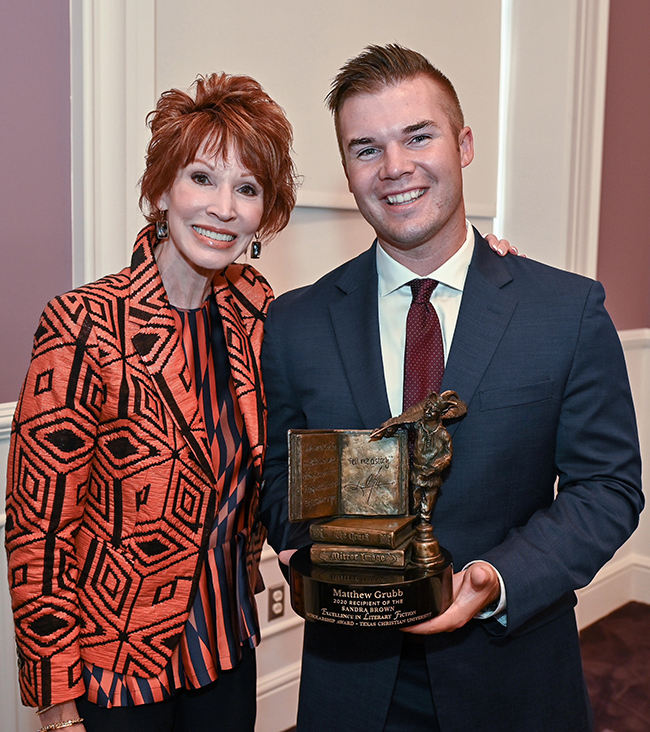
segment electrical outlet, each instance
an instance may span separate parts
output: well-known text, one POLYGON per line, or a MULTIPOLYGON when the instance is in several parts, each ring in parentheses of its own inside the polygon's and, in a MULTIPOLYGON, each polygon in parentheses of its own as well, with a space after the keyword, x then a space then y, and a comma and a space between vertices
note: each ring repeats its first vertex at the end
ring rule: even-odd
POLYGON ((285 612, 285 585, 278 585, 269 588, 268 593, 268 620, 271 621, 283 616, 285 612))

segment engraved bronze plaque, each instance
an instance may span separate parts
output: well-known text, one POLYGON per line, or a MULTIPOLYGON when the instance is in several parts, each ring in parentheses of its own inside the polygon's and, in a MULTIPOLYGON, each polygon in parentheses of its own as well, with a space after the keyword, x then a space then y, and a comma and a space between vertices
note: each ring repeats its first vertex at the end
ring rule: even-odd
POLYGON ((294 521, 341 515, 398 516, 408 514, 408 454, 406 436, 404 432, 379 440, 370 441, 371 430, 289 430, 289 520, 294 521))
POLYGON ((405 568, 410 556, 410 538, 402 544, 394 548, 346 545, 340 544, 316 543, 311 546, 310 559, 316 564, 336 564, 357 567, 370 567, 405 568))

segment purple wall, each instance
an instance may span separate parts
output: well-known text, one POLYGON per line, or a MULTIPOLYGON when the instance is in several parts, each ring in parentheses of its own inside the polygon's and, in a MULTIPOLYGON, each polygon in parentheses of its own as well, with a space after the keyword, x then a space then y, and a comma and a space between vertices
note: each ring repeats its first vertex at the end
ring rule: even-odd
POLYGON ((619 330, 650 327, 650 52, 648 46, 650 39, 650 2, 646 0, 616 0, 610 3, 610 15, 603 171, 599 242, 598 279, 602 281, 607 291, 607 307, 619 330))
POLYGON ((0 188, 0 298, 0 403, 16 401, 29 361, 33 334, 45 303, 54 295, 70 289, 72 281, 71 246, 70 141, 70 73, 69 2, 65 0, 3 0, 0 15, 0 188))

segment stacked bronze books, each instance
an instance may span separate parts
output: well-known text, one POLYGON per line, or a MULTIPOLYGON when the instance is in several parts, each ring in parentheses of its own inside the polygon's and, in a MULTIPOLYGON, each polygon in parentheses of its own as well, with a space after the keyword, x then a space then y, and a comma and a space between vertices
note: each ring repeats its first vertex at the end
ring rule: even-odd
POLYGON ((389 518, 357 517, 343 517, 316 522, 310 526, 310 536, 314 541, 310 553, 311 560, 316 564, 343 565, 357 567, 376 566, 389 567, 399 569, 405 568, 410 556, 410 544, 415 532, 414 526, 415 516, 389 518))

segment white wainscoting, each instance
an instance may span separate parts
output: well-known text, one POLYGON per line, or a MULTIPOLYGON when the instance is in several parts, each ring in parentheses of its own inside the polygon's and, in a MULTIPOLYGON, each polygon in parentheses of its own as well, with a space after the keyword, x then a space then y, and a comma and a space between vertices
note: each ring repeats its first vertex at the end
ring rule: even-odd
MULTIPOLYGON (((262 628, 262 642, 258 654, 258 720, 256 732, 281 732, 295 724, 302 643, 302 621, 290 610, 287 590, 273 551, 266 547, 262 557, 262 572, 268 589, 257 597, 262 628), (276 587, 285 587, 285 614, 269 621, 269 591, 276 587)), ((578 619, 580 627, 584 627, 631 600, 650 603, 650 513, 642 515, 640 528, 599 573, 590 585, 579 592, 578 619)), ((2 712, 2 729, 8 732, 31 732, 35 727, 33 713, 21 706, 16 682, 13 634, 7 583, 3 579, 0 583, 0 708, 2 712)), ((621 332, 637 410, 643 455, 650 456, 650 329, 621 332)), ((8 445, 14 404, 2 404, 0 408, 0 454, 1 486, 4 493, 8 445)), ((2 551, 0 557, 0 572, 6 577, 6 561, 2 551)), ((0 538, 4 541, 4 513, 0 513, 0 538)))
POLYGON ((277 557, 271 548, 266 546, 262 555, 261 569, 267 589, 257 597, 262 634, 262 641, 257 653, 258 675, 257 704, 258 708, 256 732, 281 732, 295 726, 297 709, 301 662, 303 627, 303 620, 291 610, 288 587, 279 568, 277 557), (269 621, 269 595, 276 588, 282 588, 284 592, 284 616, 269 621))

